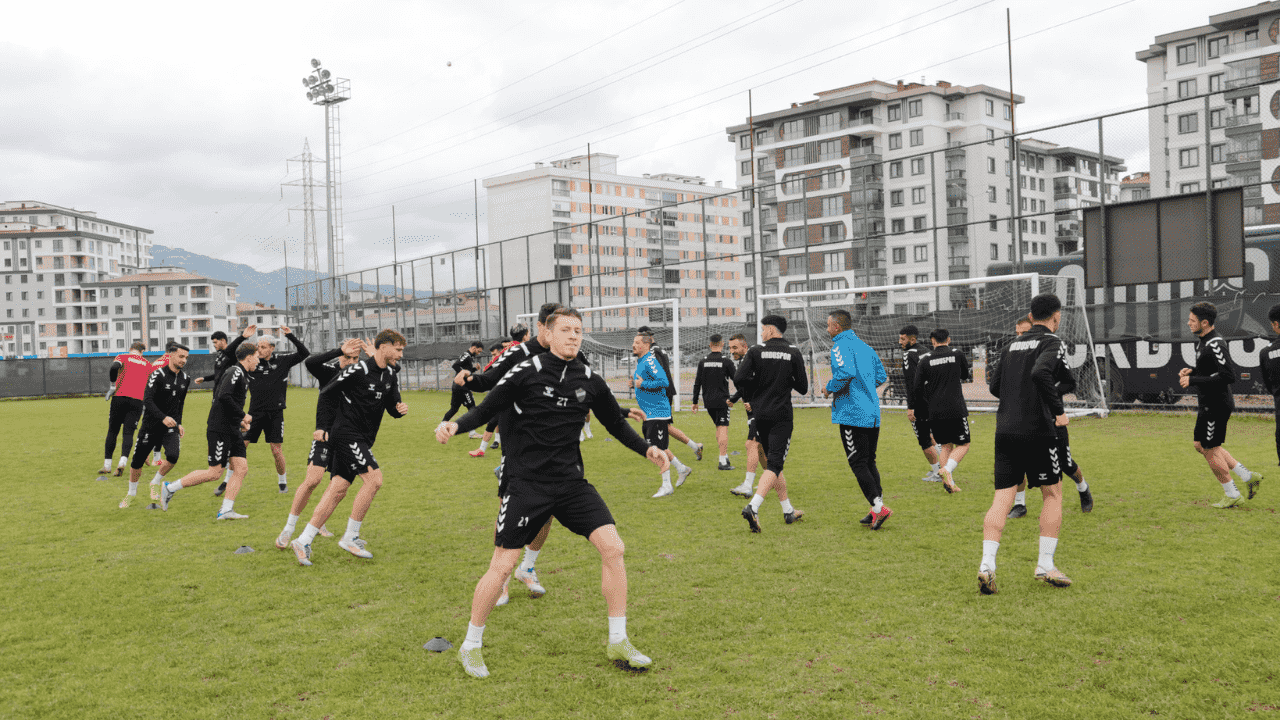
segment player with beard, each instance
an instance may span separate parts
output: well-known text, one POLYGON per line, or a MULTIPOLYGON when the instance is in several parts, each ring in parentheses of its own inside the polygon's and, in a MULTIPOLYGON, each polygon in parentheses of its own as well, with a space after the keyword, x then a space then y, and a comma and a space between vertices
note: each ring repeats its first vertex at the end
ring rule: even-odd
POLYGON ((249 412, 253 417, 253 422, 245 436, 245 444, 257 443, 259 437, 264 434, 271 451, 278 476, 279 493, 287 493, 287 467, 282 445, 284 440, 284 422, 289 374, 293 367, 302 362, 310 355, 310 351, 291 331, 289 327, 281 325, 281 330, 285 338, 289 339, 295 348, 294 353, 278 356, 274 354, 276 342, 272 336, 263 336, 257 340, 259 360, 258 367, 250 374, 251 390, 249 412))
POLYGON ((711 418, 715 428, 719 457, 718 470, 731 470, 735 469, 728 461, 728 430, 730 423, 730 417, 728 384, 736 369, 733 361, 723 355, 723 337, 717 333, 709 338, 710 353, 699 363, 694 383, 691 407, 692 412, 697 413, 700 391, 703 391, 707 413, 711 418))
POLYGON ((870 513, 860 522, 877 531, 893 512, 883 503, 881 479, 876 460, 881 417, 877 389, 887 378, 883 365, 875 351, 855 334, 852 328, 852 318, 846 310, 832 310, 827 316, 827 330, 832 339, 830 354, 832 377, 824 389, 824 395, 833 397, 831 412, 832 423, 838 425, 846 459, 870 506, 870 513))
MULTIPOLYGON (((663 349, 655 343, 653 349, 655 357, 668 377, 669 382, 666 392, 669 401, 674 405, 679 379, 673 376, 669 357, 663 349)), ((670 423, 669 433, 671 437, 686 445, 695 452, 696 460, 701 461, 703 457, 703 444, 694 441, 674 425, 674 414, 670 423)), ((648 326, 642 326, 637 329, 637 333, 653 336, 653 330, 648 326)))
MULTIPOLYGON (((469 410, 474 408, 476 404, 472 393, 465 388, 454 383, 451 387, 451 401, 450 406, 443 418, 447 422, 463 407, 469 410)), ((463 370, 473 373, 477 370, 477 359, 484 351, 483 343, 479 341, 473 341, 465 352, 451 366, 455 376, 463 370)))
MULTIPOLYGON (((735 385, 735 393, 725 402, 730 409, 739 400, 743 400, 747 421, 747 432, 744 448, 746 459, 746 467, 744 481, 731 490, 732 494, 747 498, 753 495, 758 466, 763 459, 757 440, 749 395, 740 387, 735 385)), ((731 336, 729 346, 731 355, 735 363, 740 363, 750 348, 744 334, 739 333, 731 336)))
MULTIPOLYGON (((222 331, 215 332, 210 336, 214 352, 214 367, 213 372, 206 376, 198 377, 193 380, 193 385, 199 385, 205 382, 210 382, 215 390, 225 371, 236 363, 236 354, 239 347, 244 341, 256 334, 257 328, 256 324, 250 324, 233 340, 228 343, 228 336, 222 331)), ((219 486, 215 491, 214 496, 221 496, 225 491, 227 482, 231 475, 231 467, 228 466, 219 486)))
POLYGON ((188 359, 189 349, 181 344, 174 344, 167 356, 168 364, 151 372, 144 395, 145 413, 137 446, 133 454, 128 492, 118 505, 122 509, 128 508, 136 496, 138 483, 148 455, 153 448, 163 448, 166 458, 151 482, 151 499, 159 500, 159 488, 164 478, 179 459, 181 438, 185 432, 182 423, 183 410, 190 379, 183 370, 188 359))
POLYGON ((922 480, 928 482, 941 482, 940 465, 937 449, 931 435, 926 408, 917 407, 911 391, 915 384, 915 373, 919 363, 920 356, 927 352, 928 348, 918 341, 919 330, 914 324, 901 327, 898 342, 903 351, 903 360, 902 367, 906 400, 908 411, 907 416, 920 447, 932 470, 922 480))
POLYGON ((642 425, 645 440, 665 453, 670 463, 675 465, 678 472, 678 478, 673 488, 668 468, 662 472, 660 489, 651 497, 658 498, 674 494, 674 487, 681 487, 693 470, 684 464, 668 449, 671 413, 670 397, 667 392, 671 383, 654 353, 653 337, 639 332, 633 339, 632 350, 637 359, 633 382, 637 403, 647 418, 642 425))

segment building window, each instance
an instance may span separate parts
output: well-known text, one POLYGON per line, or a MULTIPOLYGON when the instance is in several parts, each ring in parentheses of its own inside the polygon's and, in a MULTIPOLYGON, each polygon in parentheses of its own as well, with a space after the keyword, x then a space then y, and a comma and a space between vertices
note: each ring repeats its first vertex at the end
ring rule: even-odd
POLYGON ((905 232, 905 219, 893 219, 891 222, 891 232, 895 234, 901 234, 905 232))
POLYGON ((897 150, 902 148, 902 140, 901 133, 893 133, 888 136, 888 146, 889 150, 897 150))
POLYGON ((922 100, 918 99, 908 101, 908 117, 918 117, 922 115, 922 100))
POLYGON ((1196 62, 1196 44, 1190 43, 1176 47, 1176 52, 1177 64, 1181 65, 1196 62))
POLYGON ((843 201, 843 196, 836 195, 822 198, 821 205, 821 217, 827 217, 837 216, 844 214, 843 201))
POLYGON ((901 161, 897 161, 889 163, 889 174, 890 178, 899 178, 903 177, 903 166, 901 161))
POLYGON ((797 146, 784 149, 784 161, 786 167, 805 164, 804 146, 797 146))
POLYGON ((1215 38, 1211 38, 1206 42, 1207 57, 1211 59, 1221 57, 1227 46, 1228 36, 1223 35, 1215 38))
POLYGON ((904 199, 904 192, 901 190, 894 190, 890 192, 890 203, 892 207, 899 207, 903 205, 904 199))
POLYGON ((895 104, 887 107, 887 119, 891 122, 901 120, 901 104, 895 104))
POLYGON ((919 146, 923 144, 923 129, 917 129, 915 130, 911 130, 909 134, 909 141, 911 146, 919 146))
POLYGON ((998 201, 997 196, 997 188, 994 186, 988 186, 987 194, 987 198, 988 202, 994 203, 998 201))
POLYGON ((1219 73, 1219 74, 1210 75, 1208 79, 1208 91, 1211 93, 1220 92, 1223 88, 1223 74, 1219 73))
POLYGON ((893 265, 894 264, 902 264, 906 263, 906 247, 898 247, 896 248, 892 248, 891 255, 893 265))
POLYGON ((1212 129, 1221 128, 1224 124, 1225 113, 1223 108, 1211 109, 1209 115, 1209 127, 1212 129))
POLYGON ((989 174, 996 174, 996 162, 994 158, 988 157, 987 160, 987 165, 989 174))
POLYGON ((832 132, 838 130, 840 125, 840 116, 838 112, 824 113, 818 117, 818 132, 821 134, 832 132))
POLYGON ((923 204, 926 200, 925 187, 917 187, 911 189, 912 204, 923 204))
POLYGON ((841 139, 822 141, 819 145, 819 154, 818 161, 838 160, 841 156, 841 139))
POLYGON ((1179 185, 1179 191, 1181 194, 1192 193, 1201 191, 1201 184, 1198 182, 1189 182, 1187 183, 1183 183, 1179 185))
POLYGON ((845 227, 843 223, 836 223, 822 226, 822 240, 824 243, 831 242, 836 242, 846 239, 845 227))
POLYGON ((797 119, 784 122, 782 126, 782 137, 786 138, 799 137, 801 134, 801 129, 802 127, 801 120, 797 119))
POLYGON ((904 275, 893 275, 893 285, 903 285, 907 284, 907 275, 903 274, 904 275))
POLYGON ((994 101, 990 99, 985 99, 985 115, 994 117, 994 101))
POLYGON ((748 134, 744 134, 739 137, 739 145, 740 149, 746 150, 751 148, 751 136, 748 134))
POLYGON ((1199 164, 1199 147, 1185 148, 1179 151, 1179 168, 1186 168, 1197 167, 1199 164))
MULTIPOLYGON (((925 283, 929 282, 929 273, 923 273, 921 274, 916 274, 914 280, 915 283, 925 283)), ((928 312, 927 309, 922 312, 928 312)))
POLYGON ((1178 82, 1177 86, 1178 98, 1188 98, 1196 95, 1197 86, 1196 79, 1192 78, 1193 79, 1182 80, 1178 82))
POLYGON ((911 158, 911 175, 920 175, 924 174, 924 158, 911 158))
POLYGON ((751 175, 752 169, 750 160, 745 160, 740 162, 740 175, 747 176, 751 175))
MULTIPOLYGON (((999 244, 990 244, 990 260, 995 261, 999 260, 999 244)), ((993 218, 992 223, 993 227, 995 223, 993 218)), ((995 229, 994 227, 991 229, 995 229)))
POLYGON ((928 253, 929 249, 927 245, 917 245, 913 247, 913 260, 916 262, 925 262, 929 260, 928 253))
POLYGON ((1012 116, 1011 104, 1007 103, 1003 105, 1003 112, 1005 120, 1011 120, 1012 116))
POLYGON ((912 218, 913 226, 913 232, 923 232, 926 228, 926 216, 917 216, 912 218))
POLYGON ((1225 162, 1225 144, 1217 144, 1211 146, 1210 163, 1215 164, 1225 162))
POLYGON ((844 269, 844 252, 831 252, 823 254, 823 272, 838 272, 844 269))

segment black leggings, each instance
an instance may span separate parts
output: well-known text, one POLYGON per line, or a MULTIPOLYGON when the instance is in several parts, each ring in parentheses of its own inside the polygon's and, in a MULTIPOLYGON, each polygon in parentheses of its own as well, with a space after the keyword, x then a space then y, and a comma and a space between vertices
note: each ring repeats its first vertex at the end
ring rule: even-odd
POLYGON ((876 462, 876 452, 878 443, 879 427, 868 428, 840 425, 841 439, 848 462, 869 504, 874 505, 876 499, 882 497, 881 479, 876 462))
POLYGON ((134 433, 143 410, 143 404, 141 400, 117 396, 112 398, 109 416, 109 425, 104 450, 104 458, 110 460, 115 453, 117 435, 123 427, 123 446, 122 455, 128 456, 133 445, 134 433))

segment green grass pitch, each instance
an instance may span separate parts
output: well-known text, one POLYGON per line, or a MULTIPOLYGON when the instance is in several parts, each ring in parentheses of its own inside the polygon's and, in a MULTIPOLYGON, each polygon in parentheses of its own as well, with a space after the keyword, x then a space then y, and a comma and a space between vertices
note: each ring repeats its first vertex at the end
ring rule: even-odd
MULTIPOLYGON (((1000 595, 979 597, 976 586, 983 516, 990 502, 994 416, 975 416, 973 449, 956 474, 961 495, 919 480, 926 468, 902 413, 886 413, 878 457, 892 518, 875 534, 856 523, 867 510, 825 409, 799 409, 787 470, 794 504, 808 513, 802 524, 787 526, 772 495, 762 509, 763 535, 750 535, 730 488, 742 480, 743 455, 732 456, 737 472, 716 471, 713 430, 705 413, 679 415, 678 425, 708 446, 704 462, 675 450, 696 472, 673 497, 652 501, 658 482, 654 467, 606 437, 598 422, 584 452, 589 476, 609 503, 628 548, 630 636, 656 663, 645 673, 622 672, 605 659, 606 625, 597 554, 586 541, 556 526, 537 565, 548 595, 532 601, 515 582, 510 605, 494 610, 485 635, 489 680, 466 678, 453 653, 429 654, 421 645, 436 635, 461 644, 474 585, 492 553, 496 457, 468 458, 476 443, 462 436, 442 448, 431 434, 448 402, 446 394, 408 393, 409 417, 385 420, 375 451, 387 480, 362 529, 376 558, 361 561, 337 549, 335 539, 317 539, 312 569, 273 547, 292 497, 279 494, 266 445, 249 449, 250 475, 236 507, 250 520, 218 523, 212 484, 179 493, 168 512, 145 511, 147 470, 134 508, 119 511, 125 480, 96 481, 108 406, 99 398, 0 402, 5 464, 3 616, 0 620, 0 718, 831 718, 869 715, 922 718, 1254 717, 1280 713, 1280 653, 1277 649, 1280 473, 1265 480, 1259 498, 1228 512, 1207 507, 1222 494, 1191 445, 1189 416, 1129 415, 1072 422, 1073 450, 1093 488, 1097 509, 1085 516, 1069 483, 1058 564, 1076 583, 1066 590, 1034 582, 1039 501, 1032 491, 1029 517, 1008 523, 999 559, 1000 595)), ((1271 418, 1238 418, 1230 424, 1228 448, 1253 469, 1275 472, 1271 418)), ((302 480, 316 393, 293 389, 286 428, 291 490, 302 480)), ((208 392, 188 400, 188 436, 174 478, 204 464, 208 392)), ((730 431, 730 450, 741 450, 745 427, 740 406, 730 431)), ((329 525, 340 533, 351 504, 350 495, 329 525)))

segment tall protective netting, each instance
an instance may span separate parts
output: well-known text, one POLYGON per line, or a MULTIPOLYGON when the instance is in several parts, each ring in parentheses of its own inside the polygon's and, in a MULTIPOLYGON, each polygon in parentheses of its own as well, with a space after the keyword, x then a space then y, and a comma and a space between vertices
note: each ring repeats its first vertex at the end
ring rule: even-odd
MULTIPOLYGON (((904 407, 905 389, 899 333, 905 325, 917 326, 919 341, 929 348, 929 333, 936 328, 948 329, 952 346, 964 350, 973 365, 973 380, 965 386, 965 396, 971 411, 994 410, 999 404, 987 387, 987 372, 998 360, 1002 349, 1014 339, 1017 319, 1028 316, 1030 300, 1036 292, 1054 292, 1063 303, 1062 320, 1056 333, 1065 345, 1066 362, 1076 382, 1076 390, 1064 398, 1070 414, 1106 413, 1106 406, 1090 331, 1083 305, 1084 294, 1076 277, 1021 275, 913 285, 900 285, 826 294, 796 293, 762 296, 762 314, 779 314, 788 319, 787 338, 804 352, 818 393, 831 377, 829 358, 831 338, 827 331, 827 314, 834 309, 848 310, 854 317, 853 330, 879 353, 889 379, 878 389, 883 408, 904 407)), ((820 393, 810 399, 821 402, 820 393)))

